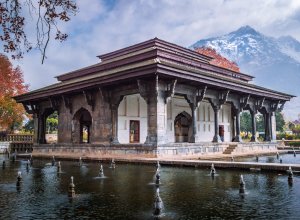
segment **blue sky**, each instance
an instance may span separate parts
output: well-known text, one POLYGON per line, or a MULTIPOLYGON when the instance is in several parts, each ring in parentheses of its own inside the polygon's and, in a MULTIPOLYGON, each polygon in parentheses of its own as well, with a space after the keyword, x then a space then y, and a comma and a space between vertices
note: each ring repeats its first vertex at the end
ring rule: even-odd
MULTIPOLYGON (((32 51, 25 55, 24 59, 13 62, 20 66, 24 73, 26 83, 30 83, 30 89, 36 89, 56 82, 55 76, 99 62, 96 56, 105 53, 156 37, 187 47, 201 39, 222 35, 235 30, 244 25, 249 25, 265 35, 275 36, 290 35, 300 41, 300 0, 253 0, 249 1, 231 0, 77 0, 79 12, 71 21, 65 24, 59 24, 61 29, 69 34, 68 40, 63 43, 51 41, 48 48, 47 58, 42 66, 39 51, 32 51)), ((27 18, 27 30, 33 34, 34 20, 27 18)))

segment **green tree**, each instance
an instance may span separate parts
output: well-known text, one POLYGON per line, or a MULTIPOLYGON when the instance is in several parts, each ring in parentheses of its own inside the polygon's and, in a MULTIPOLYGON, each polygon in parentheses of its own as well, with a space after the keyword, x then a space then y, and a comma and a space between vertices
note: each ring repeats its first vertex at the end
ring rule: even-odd
POLYGON ((52 133, 57 131, 58 127, 58 115, 56 110, 55 112, 48 116, 46 120, 46 130, 49 132, 47 133, 52 133))
POLYGON ((258 132, 263 132, 265 131, 264 118, 262 114, 258 114, 256 117, 256 128, 258 132))
POLYGON ((249 112, 247 111, 245 111, 241 113, 240 118, 240 130, 243 132, 250 132, 252 131, 251 116, 249 112))
POLYGON ((284 131, 285 121, 282 113, 278 111, 275 112, 276 124, 276 131, 284 132, 282 131, 284 131))

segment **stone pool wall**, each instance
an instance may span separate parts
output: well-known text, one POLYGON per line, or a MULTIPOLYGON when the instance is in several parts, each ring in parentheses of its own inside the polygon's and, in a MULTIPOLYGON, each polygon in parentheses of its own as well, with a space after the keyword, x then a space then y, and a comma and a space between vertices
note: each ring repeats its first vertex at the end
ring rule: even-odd
POLYGON ((235 146, 230 154, 252 154, 262 152, 277 152, 277 143, 233 143, 229 142, 225 143, 212 143, 204 142, 202 143, 175 143, 156 147, 151 145, 139 144, 120 144, 114 145, 106 144, 108 145, 84 144, 44 144, 34 145, 33 150, 33 155, 40 156, 50 156, 54 155, 58 156, 75 158, 80 157, 110 158, 132 157, 150 158, 163 157, 193 157, 209 155, 222 155, 227 148, 235 146))
POLYGON ((278 145, 278 143, 267 142, 263 143, 253 143, 250 142, 246 143, 238 143, 236 148, 233 150, 232 154, 250 153, 251 152, 255 153, 256 152, 272 152, 277 151, 278 145))

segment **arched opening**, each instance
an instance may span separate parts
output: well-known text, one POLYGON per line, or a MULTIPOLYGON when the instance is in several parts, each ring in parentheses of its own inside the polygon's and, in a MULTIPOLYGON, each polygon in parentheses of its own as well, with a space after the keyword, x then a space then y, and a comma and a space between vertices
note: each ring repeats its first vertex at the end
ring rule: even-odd
POLYGON ((49 110, 45 116, 46 119, 45 124, 46 125, 45 134, 45 139, 47 144, 52 144, 57 143, 58 129, 58 113, 57 111, 49 110))
POLYGON ((188 113, 184 111, 177 115, 174 122, 175 130, 174 128, 175 134, 175 142, 188 142, 191 135, 192 129, 192 118, 188 113))
POLYGON ((74 143, 90 143, 90 131, 92 122, 92 118, 91 115, 87 109, 81 108, 75 114, 73 118, 72 137, 73 144, 74 143))
POLYGON ((38 133, 38 141, 40 144, 44 144, 57 143, 58 120, 58 112, 53 110, 52 108, 48 108, 44 110, 39 119, 38 126, 39 126, 38 133))

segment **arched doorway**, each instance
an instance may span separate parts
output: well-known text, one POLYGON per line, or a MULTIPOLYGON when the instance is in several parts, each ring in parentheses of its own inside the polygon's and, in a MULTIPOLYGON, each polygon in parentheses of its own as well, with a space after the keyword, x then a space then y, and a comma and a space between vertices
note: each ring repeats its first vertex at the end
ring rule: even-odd
POLYGON ((50 133, 49 125, 49 121, 48 120, 49 116, 53 115, 55 111, 51 108, 45 108, 41 116, 41 119, 38 126, 39 126, 38 135, 38 142, 41 144, 45 144, 50 143, 52 142, 48 140, 47 135, 48 134, 50 133))
POLYGON ((92 122, 92 118, 91 115, 88 110, 82 108, 78 110, 74 115, 72 123, 73 123, 72 130, 72 139, 73 143, 90 143, 90 130, 92 122))
POLYGON ((189 139, 191 135, 192 129, 192 118, 188 113, 184 111, 177 115, 174 122, 175 130, 174 128, 175 134, 175 142, 189 142, 189 139))

